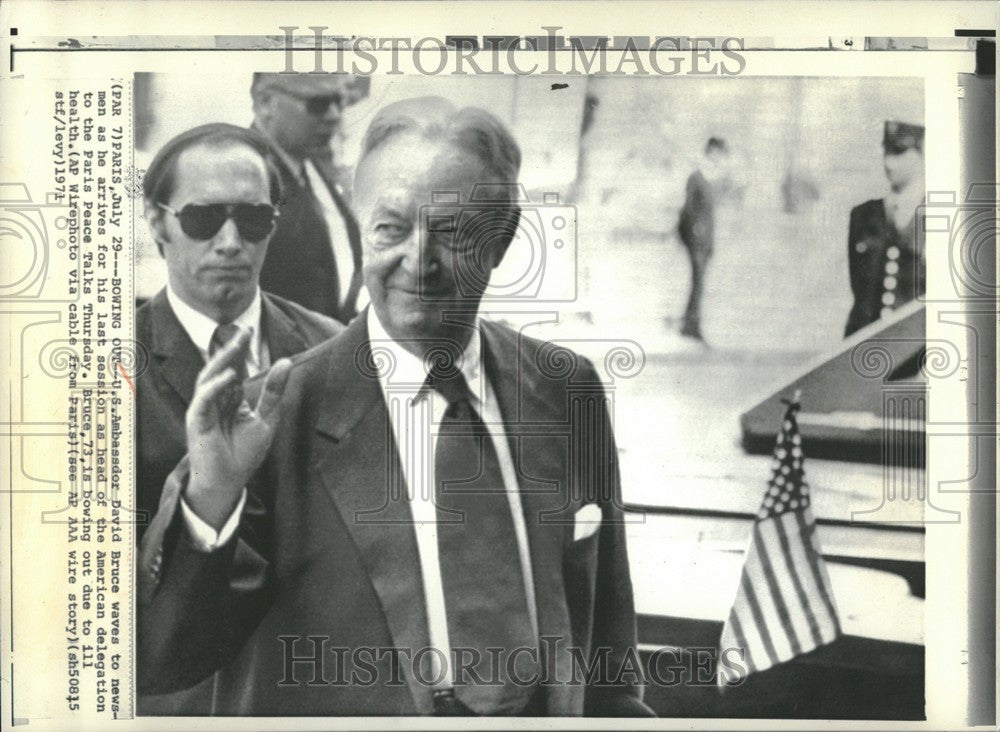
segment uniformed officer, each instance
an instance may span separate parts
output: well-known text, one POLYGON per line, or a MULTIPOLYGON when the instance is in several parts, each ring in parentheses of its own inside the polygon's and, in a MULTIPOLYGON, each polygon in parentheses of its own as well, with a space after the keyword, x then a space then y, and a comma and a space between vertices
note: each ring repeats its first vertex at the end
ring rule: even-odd
POLYGON ((885 198, 871 200, 852 209, 850 218, 849 241, 849 262, 850 280, 854 301, 845 329, 845 337, 882 317, 925 292, 924 244, 922 234, 916 228, 915 213, 924 200, 924 127, 896 121, 886 121, 883 140, 885 173, 891 188, 885 198))

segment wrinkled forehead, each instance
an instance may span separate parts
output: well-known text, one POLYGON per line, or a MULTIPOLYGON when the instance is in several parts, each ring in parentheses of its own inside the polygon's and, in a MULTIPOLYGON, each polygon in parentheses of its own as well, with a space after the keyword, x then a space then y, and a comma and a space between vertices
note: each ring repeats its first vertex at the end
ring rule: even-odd
POLYGON ((387 205, 412 211, 417 207, 445 201, 451 204, 468 202, 474 191, 483 190, 482 185, 495 183, 496 179, 477 155, 448 140, 430 140, 417 133, 405 133, 388 141, 365 157, 358 166, 355 179, 355 202, 360 207, 387 205))

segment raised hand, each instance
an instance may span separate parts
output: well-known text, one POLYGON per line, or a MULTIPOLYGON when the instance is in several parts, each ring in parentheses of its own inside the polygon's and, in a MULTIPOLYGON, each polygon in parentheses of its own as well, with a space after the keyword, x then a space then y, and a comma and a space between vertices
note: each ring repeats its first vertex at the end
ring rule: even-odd
POLYGON ((213 356, 199 374, 192 400, 186 414, 186 429, 188 453, 190 460, 190 476, 185 495, 188 504, 201 519, 218 530, 223 525, 237 505, 244 487, 262 462, 272 441, 280 402, 291 366, 287 359, 282 359, 273 365, 267 375, 255 408, 251 409, 243 398, 243 387, 239 379, 239 365, 245 360, 250 341, 250 333, 242 332, 213 356))

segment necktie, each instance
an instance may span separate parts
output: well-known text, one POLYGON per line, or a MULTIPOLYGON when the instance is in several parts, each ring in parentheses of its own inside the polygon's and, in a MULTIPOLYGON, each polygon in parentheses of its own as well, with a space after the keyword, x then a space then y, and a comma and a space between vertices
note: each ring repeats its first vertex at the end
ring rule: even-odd
MULTIPOLYGON (((209 345, 208 352, 210 359, 221 348, 234 338, 239 334, 239 326, 232 323, 227 323, 218 325, 213 333, 209 345)), ((241 359, 237 367, 240 384, 248 378, 248 371, 245 359, 241 359)))
POLYGON ((432 370, 428 383, 449 402, 441 422, 435 453, 435 500, 438 510, 438 545, 453 670, 460 669, 463 649, 469 649, 480 662, 469 665, 484 685, 466 670, 455 681, 455 698, 477 714, 515 714, 522 710, 535 689, 527 684, 537 672, 537 638, 533 637, 510 504, 504 485, 500 465, 488 431, 471 402, 471 393, 462 374, 445 374, 432 370), (502 649, 499 665, 490 655, 488 648, 502 649), (511 669, 520 683, 514 683, 509 674, 511 669))

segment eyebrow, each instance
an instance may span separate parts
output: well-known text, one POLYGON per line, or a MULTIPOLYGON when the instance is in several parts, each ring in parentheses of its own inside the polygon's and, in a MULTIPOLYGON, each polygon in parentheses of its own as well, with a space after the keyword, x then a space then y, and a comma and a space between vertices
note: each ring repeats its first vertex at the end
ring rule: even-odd
POLYGON ((374 208, 375 215, 386 215, 405 220, 412 218, 412 214, 408 211, 396 204, 391 202, 387 202, 383 200, 378 200, 374 208))

